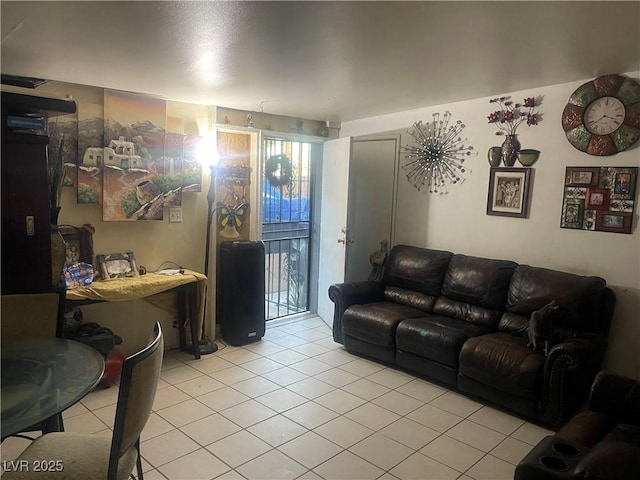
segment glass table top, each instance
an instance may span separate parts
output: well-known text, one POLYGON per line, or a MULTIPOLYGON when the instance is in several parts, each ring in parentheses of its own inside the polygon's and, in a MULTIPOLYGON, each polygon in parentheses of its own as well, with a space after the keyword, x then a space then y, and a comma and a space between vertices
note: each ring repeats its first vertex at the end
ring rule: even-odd
POLYGON ((1 421, 0 425, 2 438, 17 433, 41 422, 63 411, 77 402, 97 385, 104 370, 104 359, 96 349, 75 341, 57 338, 32 338, 2 343, 1 355, 1 421))

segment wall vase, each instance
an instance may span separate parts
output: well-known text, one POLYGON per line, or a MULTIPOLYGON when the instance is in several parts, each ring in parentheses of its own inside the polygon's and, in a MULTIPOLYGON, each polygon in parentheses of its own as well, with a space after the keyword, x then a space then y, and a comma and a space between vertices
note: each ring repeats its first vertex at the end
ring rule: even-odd
POLYGON ((505 139, 501 146, 502 151, 501 156, 503 164, 508 167, 512 167, 515 163, 518 156, 518 152, 521 147, 521 145, 517 138, 517 135, 513 134, 514 135, 505 135, 505 139))

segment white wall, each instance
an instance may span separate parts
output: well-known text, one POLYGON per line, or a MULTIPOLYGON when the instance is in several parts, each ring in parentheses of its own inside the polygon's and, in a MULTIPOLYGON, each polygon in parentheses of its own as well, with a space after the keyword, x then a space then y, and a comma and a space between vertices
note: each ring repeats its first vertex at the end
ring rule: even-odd
MULTIPOLYGON (((417 120, 429 121, 433 112, 451 111, 454 120, 462 120, 466 127, 463 134, 478 153, 467 161, 471 171, 463 184, 450 186, 448 195, 421 193, 409 184, 403 170, 399 178, 396 229, 396 242, 492 258, 504 258, 523 263, 581 274, 602 276, 618 296, 605 368, 640 379, 640 232, 638 228, 638 208, 633 221, 633 233, 629 235, 613 233, 560 229, 565 166, 640 166, 640 141, 630 150, 611 157, 595 157, 579 151, 568 143, 561 125, 561 115, 569 97, 576 88, 591 79, 576 82, 542 87, 520 92, 504 92, 517 102, 527 97, 541 95, 545 97, 539 109, 543 114, 543 121, 535 127, 520 126, 518 132, 522 147, 540 150, 542 155, 534 167, 529 219, 523 219, 485 215, 490 166, 487 161, 487 150, 493 145, 499 145, 504 138, 493 135, 495 130, 487 121, 487 115, 496 107, 485 98, 403 112, 342 123, 341 136, 356 136, 395 131, 403 132, 402 146, 412 141, 405 131, 417 120)), ((640 72, 630 72, 627 76, 638 79, 640 72)), ((640 192, 640 186, 636 187, 636 203, 640 192)), ((401 166, 406 161, 401 154, 401 166)))

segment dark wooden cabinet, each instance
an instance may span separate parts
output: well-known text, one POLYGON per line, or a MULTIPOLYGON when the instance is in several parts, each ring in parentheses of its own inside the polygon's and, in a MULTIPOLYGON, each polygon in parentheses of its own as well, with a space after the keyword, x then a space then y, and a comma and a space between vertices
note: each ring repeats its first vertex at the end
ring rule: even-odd
POLYGON ((7 127, 7 116, 28 113, 46 116, 75 112, 75 103, 70 101, 27 96, 2 92, 1 167, 2 186, 1 265, 1 294, 42 292, 52 289, 51 260, 51 220, 49 196, 49 179, 47 151, 49 139, 46 135, 27 133, 18 133, 7 127))

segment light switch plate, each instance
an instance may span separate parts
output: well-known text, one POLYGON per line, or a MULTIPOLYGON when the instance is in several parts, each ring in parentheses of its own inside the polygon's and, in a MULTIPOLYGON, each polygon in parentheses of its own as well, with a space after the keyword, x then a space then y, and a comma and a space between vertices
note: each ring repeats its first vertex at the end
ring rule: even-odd
POLYGON ((169 222, 172 223, 178 223, 182 222, 182 208, 180 207, 173 207, 169 209, 169 222))

